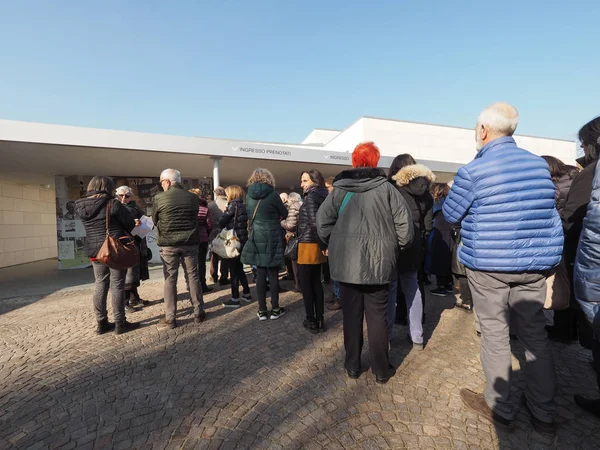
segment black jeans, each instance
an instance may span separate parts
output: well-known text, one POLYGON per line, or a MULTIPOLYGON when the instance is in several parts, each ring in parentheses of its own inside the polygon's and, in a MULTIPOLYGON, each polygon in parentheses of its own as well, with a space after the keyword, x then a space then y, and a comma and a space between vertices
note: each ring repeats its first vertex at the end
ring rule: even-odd
POLYGON ((327 261, 320 266, 322 267, 323 281, 327 283, 331 280, 329 263, 327 261))
POLYGON ((229 270, 231 274, 231 291, 233 299, 240 299, 239 289, 240 283, 243 289, 243 293, 246 294, 250 293, 250 290, 246 275, 244 271, 243 265, 239 257, 236 258, 228 259, 228 264, 229 270))
POLYGON ((229 260, 220 258, 220 256, 213 252, 212 254, 210 274, 214 281, 220 280, 223 281, 228 279, 230 270, 229 267, 229 260), (219 275, 219 262, 221 262, 220 272, 221 271, 220 277, 219 275))
POLYGON ((324 314, 324 293, 321 281, 321 265, 315 264, 316 265, 298 264, 298 275, 300 279, 300 285, 304 301, 307 318, 316 318, 318 320, 322 319, 324 314))
POLYGON ((209 243, 207 242, 203 242, 199 244, 198 260, 199 276, 199 280, 202 286, 206 285, 206 256, 208 251, 208 247, 209 243))
POLYGON ((279 269, 275 267, 268 268, 264 267, 257 267, 257 277, 256 282, 258 301, 260 311, 267 311, 266 297, 267 287, 267 274, 269 278, 271 297, 271 303, 272 309, 279 309, 279 269))
POLYGON ((473 306, 473 302, 469 285, 468 280, 466 276, 458 275, 453 275, 458 285, 463 306, 464 305, 473 306))
POLYGON ((363 322, 366 315, 367 329, 372 370, 376 376, 384 377, 388 375, 389 368, 387 316, 387 301, 389 285, 356 285, 345 283, 340 283, 340 297, 343 314, 344 345, 346 350, 345 363, 345 369, 359 372, 361 368, 361 356, 363 344, 363 322))
POLYGON ((440 287, 444 288, 452 285, 452 276, 450 275, 446 276, 440 275, 436 275, 436 279, 437 287, 440 288, 440 287))

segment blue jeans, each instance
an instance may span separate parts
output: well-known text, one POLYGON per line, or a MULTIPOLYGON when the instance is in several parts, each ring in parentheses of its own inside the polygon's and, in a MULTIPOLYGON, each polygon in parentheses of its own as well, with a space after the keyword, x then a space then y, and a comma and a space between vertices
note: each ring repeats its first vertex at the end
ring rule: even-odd
POLYGON ((339 282, 334 280, 333 287, 333 293, 335 297, 339 300, 340 298, 340 286, 339 282))
POLYGON ((579 305, 584 313, 586 319, 592 327, 594 335, 593 345, 592 349, 593 355, 593 366, 597 375, 598 388, 600 389, 600 302, 590 302, 578 300, 579 305))
POLYGON ((398 285, 400 285, 406 299, 408 313, 409 329, 410 336, 413 342, 419 344, 423 344, 423 329, 422 325, 423 311, 423 303, 418 281, 418 272, 409 272, 399 273, 397 281, 390 283, 388 296, 387 317, 388 335, 391 335, 396 315, 396 300, 398 285))

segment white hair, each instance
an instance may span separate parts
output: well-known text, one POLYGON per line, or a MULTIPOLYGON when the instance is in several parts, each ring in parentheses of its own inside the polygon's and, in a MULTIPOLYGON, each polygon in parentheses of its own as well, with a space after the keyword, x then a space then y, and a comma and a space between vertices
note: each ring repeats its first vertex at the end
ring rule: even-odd
POLYGON ((160 175, 160 179, 167 180, 168 180, 175 183, 181 183, 181 174, 179 170, 169 168, 164 170, 163 170, 160 175))
POLYGON ((116 189, 116 194, 119 195, 126 195, 128 194, 133 195, 133 191, 130 187, 126 186, 121 186, 116 189))
POLYGON ((291 192, 288 197, 288 202, 300 202, 302 199, 301 195, 295 192, 291 192))
POLYGON ((486 108, 480 114, 477 123, 479 125, 484 125, 493 131, 504 136, 512 136, 517 128, 518 122, 518 112, 515 107, 507 103, 495 103, 486 108))

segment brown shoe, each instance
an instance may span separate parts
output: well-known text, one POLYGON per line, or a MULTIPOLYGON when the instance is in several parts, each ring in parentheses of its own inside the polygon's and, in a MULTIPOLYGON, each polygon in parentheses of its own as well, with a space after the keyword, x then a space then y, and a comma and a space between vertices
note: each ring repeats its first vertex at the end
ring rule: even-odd
POLYGON ((482 394, 476 393, 468 389, 460 389, 460 395, 463 402, 467 407, 480 415, 484 419, 490 422, 505 428, 511 428, 512 421, 505 418, 492 411, 482 394))
POLYGON ((173 329, 177 327, 177 324, 175 320, 170 321, 165 318, 163 318, 159 320, 158 325, 160 327, 165 327, 169 329, 173 329))
POLYGON ((325 299, 325 303, 333 303, 337 300, 338 300, 336 296, 332 293, 327 297, 325 299))
POLYGON ((341 308, 341 302, 338 300, 340 299, 335 299, 327 308, 328 310, 333 311, 340 310, 341 308))

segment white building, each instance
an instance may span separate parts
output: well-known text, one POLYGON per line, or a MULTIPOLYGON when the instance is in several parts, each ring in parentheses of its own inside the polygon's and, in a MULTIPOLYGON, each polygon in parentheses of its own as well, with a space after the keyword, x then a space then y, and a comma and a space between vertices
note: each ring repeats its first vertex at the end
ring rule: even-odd
MULTIPOLYGON (((437 174, 440 181, 449 181, 460 167, 472 160, 475 153, 474 130, 367 117, 363 117, 343 131, 316 129, 300 144, 277 143, 177 136, 0 120, 0 267, 57 257, 58 251, 57 235, 67 235, 69 240, 80 242, 79 231, 65 230, 64 219, 69 216, 64 203, 76 198, 85 187, 85 180, 96 174, 107 175, 136 186, 140 183, 154 183, 163 168, 178 168, 189 185, 217 184, 238 184, 243 186, 254 167, 264 167, 274 172, 280 191, 298 190, 301 170, 317 168, 327 177, 332 176, 351 165, 351 151, 359 142, 374 141, 382 151, 381 168, 388 168, 395 156, 402 153, 410 153, 420 162, 427 165, 437 174)), ((551 155, 573 165, 576 152, 576 142, 523 136, 515 136, 518 144, 538 155, 551 155)), ((65 261, 70 249, 61 244, 61 255, 65 261)))

